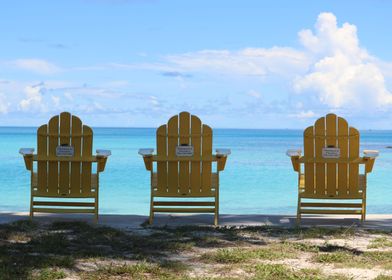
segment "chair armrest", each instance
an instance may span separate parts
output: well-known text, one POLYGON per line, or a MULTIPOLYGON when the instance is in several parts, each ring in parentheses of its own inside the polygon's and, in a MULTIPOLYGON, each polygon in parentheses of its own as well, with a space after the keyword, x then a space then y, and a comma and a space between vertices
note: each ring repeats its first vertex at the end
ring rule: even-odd
POLYGON ((23 155, 24 156, 33 155, 35 149, 33 148, 20 148, 19 153, 23 155))
POLYGON ((365 158, 377 158, 379 155, 379 151, 377 150, 365 150, 363 151, 364 157, 365 158))
POLYGON ((96 152, 96 156, 99 157, 107 157, 111 156, 111 151, 109 150, 97 149, 96 152))
POLYGON ((286 155, 292 158, 291 159, 291 160, 294 171, 300 172, 300 165, 299 158, 301 157, 302 151, 301 149, 289 149, 286 151, 286 155))
POLYGON ((300 149, 289 149, 286 151, 286 155, 290 157, 300 157, 302 153, 302 150, 300 149))
POLYGON ((150 148, 141 148, 143 149, 139 149, 138 154, 144 156, 142 157, 148 156, 152 156, 154 151, 154 149, 150 148))
POLYGON ((375 160, 379 155, 379 151, 375 150, 365 150, 363 151, 364 155, 363 158, 365 161, 365 172, 367 173, 371 173, 374 165, 375 160))
POLYGON ((231 154, 231 150, 229 149, 220 148, 216 149, 216 156, 219 157, 223 157, 221 156, 225 157, 231 154))
POLYGON ((33 158, 34 148, 21 148, 19 151, 19 153, 23 155, 26 169, 32 171, 33 169, 33 158))
POLYGON ((230 149, 226 149, 220 148, 218 149, 216 149, 216 156, 215 154, 217 161, 217 170, 219 171, 223 171, 225 167, 226 162, 228 155, 232 154, 230 149))
POLYGON ((146 170, 151 171, 152 171, 153 154, 154 150, 155 149, 149 148, 141 148, 143 149, 139 149, 138 154, 143 156, 143 158, 146 170))
POLYGON ((111 155, 111 151, 109 150, 98 149, 96 150, 97 166, 97 171, 99 172, 103 172, 105 169, 106 164, 107 160, 107 158, 111 155))

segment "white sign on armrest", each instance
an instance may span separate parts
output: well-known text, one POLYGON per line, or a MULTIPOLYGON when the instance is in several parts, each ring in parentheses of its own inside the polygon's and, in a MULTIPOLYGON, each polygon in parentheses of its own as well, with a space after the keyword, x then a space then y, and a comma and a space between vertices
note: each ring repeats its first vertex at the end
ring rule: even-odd
POLYGON ((56 156, 65 157, 70 157, 74 156, 74 147, 70 146, 61 146, 61 145, 56 147, 56 156))
POLYGON ((176 156, 181 157, 186 157, 193 156, 194 154, 194 147, 190 145, 185 145, 187 146, 177 146, 176 149, 176 156))
POLYGON ((322 151, 322 157, 325 158, 340 158, 340 148, 323 148, 322 151))

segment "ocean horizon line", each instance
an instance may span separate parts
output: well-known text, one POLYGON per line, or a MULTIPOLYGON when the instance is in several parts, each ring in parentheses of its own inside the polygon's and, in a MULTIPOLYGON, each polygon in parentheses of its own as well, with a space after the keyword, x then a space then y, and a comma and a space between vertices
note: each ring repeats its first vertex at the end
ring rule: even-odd
MULTIPOLYGON (((273 130, 280 131, 284 130, 285 131, 304 131, 304 128, 239 128, 233 127, 235 128, 227 127, 214 127, 214 131, 215 129, 222 130, 244 130, 265 131, 269 131, 273 130)), ((145 127, 141 126, 141 127, 136 126, 132 127, 122 126, 89 126, 91 127, 95 129, 95 128, 102 129, 157 129, 158 127, 159 126, 153 127, 145 127)), ((4 126, 0 125, 0 129, 5 128, 5 129, 10 128, 21 128, 32 129, 40 127, 38 126, 4 126)), ((367 128, 365 129, 359 129, 359 131, 365 131, 384 132, 392 132, 392 128, 390 129, 373 129, 367 128)))

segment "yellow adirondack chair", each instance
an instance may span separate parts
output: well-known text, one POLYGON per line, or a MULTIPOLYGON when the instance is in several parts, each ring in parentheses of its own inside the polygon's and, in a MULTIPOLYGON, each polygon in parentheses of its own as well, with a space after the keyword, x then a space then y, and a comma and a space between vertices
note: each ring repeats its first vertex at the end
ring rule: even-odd
POLYGON ((151 194, 150 213, 149 224, 153 222, 154 213, 158 212, 175 213, 215 213, 214 225, 218 225, 219 203, 219 172, 224 170, 227 157, 230 153, 230 149, 216 149, 216 155, 212 155, 212 130, 209 126, 202 124, 199 118, 186 112, 183 112, 170 118, 167 125, 163 125, 158 128, 156 133, 157 141, 157 154, 153 155, 154 149, 140 149, 139 154, 143 156, 146 169, 151 172, 151 194), (205 198, 204 201, 188 201, 193 198, 205 198), (216 161, 216 172, 212 172, 212 165, 216 161), (163 198, 173 198, 170 202, 163 198))
POLYGON ((32 218, 35 212, 52 213, 91 213, 95 215, 95 221, 98 222, 98 204, 99 182, 99 173, 104 171, 107 159, 111 153, 107 150, 97 150, 97 156, 92 155, 93 132, 91 128, 82 124, 81 120, 67 112, 64 112, 59 115, 52 117, 48 123, 39 127, 37 131, 37 154, 33 154, 34 148, 22 148, 20 151, 24 158, 26 168, 31 171, 31 188, 30 217, 32 218), (93 163, 97 163, 95 174, 94 172, 93 163), (37 162, 35 169, 34 162, 37 162))
POLYGON ((359 153, 360 141, 359 131, 353 127, 349 127, 346 120, 333 114, 329 114, 325 117, 319 118, 314 125, 305 129, 304 134, 304 156, 301 156, 301 150, 288 150, 286 155, 290 156, 294 170, 298 172, 298 199, 297 222, 300 223, 302 214, 354 214, 361 215, 361 221, 365 221, 366 209, 366 182, 367 174, 372 171, 375 159, 378 155, 378 151, 370 150, 365 150, 362 158, 359 153), (364 172, 360 175, 360 165, 364 165, 364 172), (331 203, 324 200, 336 199, 337 202, 331 203), (304 167, 304 172, 301 171, 301 163, 304 167))

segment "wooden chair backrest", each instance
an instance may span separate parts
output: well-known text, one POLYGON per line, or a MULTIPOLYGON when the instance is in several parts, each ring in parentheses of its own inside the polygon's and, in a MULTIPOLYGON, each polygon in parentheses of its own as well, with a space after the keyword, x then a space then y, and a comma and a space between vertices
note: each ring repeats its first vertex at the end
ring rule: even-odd
POLYGON ((360 134, 358 130, 349 126, 346 120, 333 114, 330 114, 317 120, 313 126, 307 128, 304 132, 305 189, 305 193, 317 196, 334 197, 356 195, 359 191, 358 177, 359 173, 359 163, 349 163, 349 159, 355 159, 359 157, 360 134), (323 162, 322 151, 324 147, 333 147, 340 148, 340 156, 336 163, 329 163, 323 162), (306 159, 314 160, 315 162, 306 163, 306 159))
POLYGON ((55 197, 82 197, 91 196, 92 159, 92 151, 93 131, 89 126, 83 125, 79 118, 67 112, 64 112, 59 115, 52 117, 48 123, 38 128, 37 133, 37 156, 38 160, 37 173, 38 180, 37 185, 39 195, 55 197), (60 157, 56 156, 56 148, 60 145, 69 145, 74 147, 74 157, 60 157))
POLYGON ((199 118, 187 112, 183 112, 170 118, 167 125, 160 126, 157 130, 157 154, 158 158, 167 159, 167 161, 158 161, 157 166, 157 194, 177 196, 187 196, 207 194, 211 192, 212 144, 212 130, 209 126, 202 124, 199 118), (194 149, 194 155, 187 161, 178 161, 182 158, 176 156, 176 147, 179 145, 192 145, 194 149))

